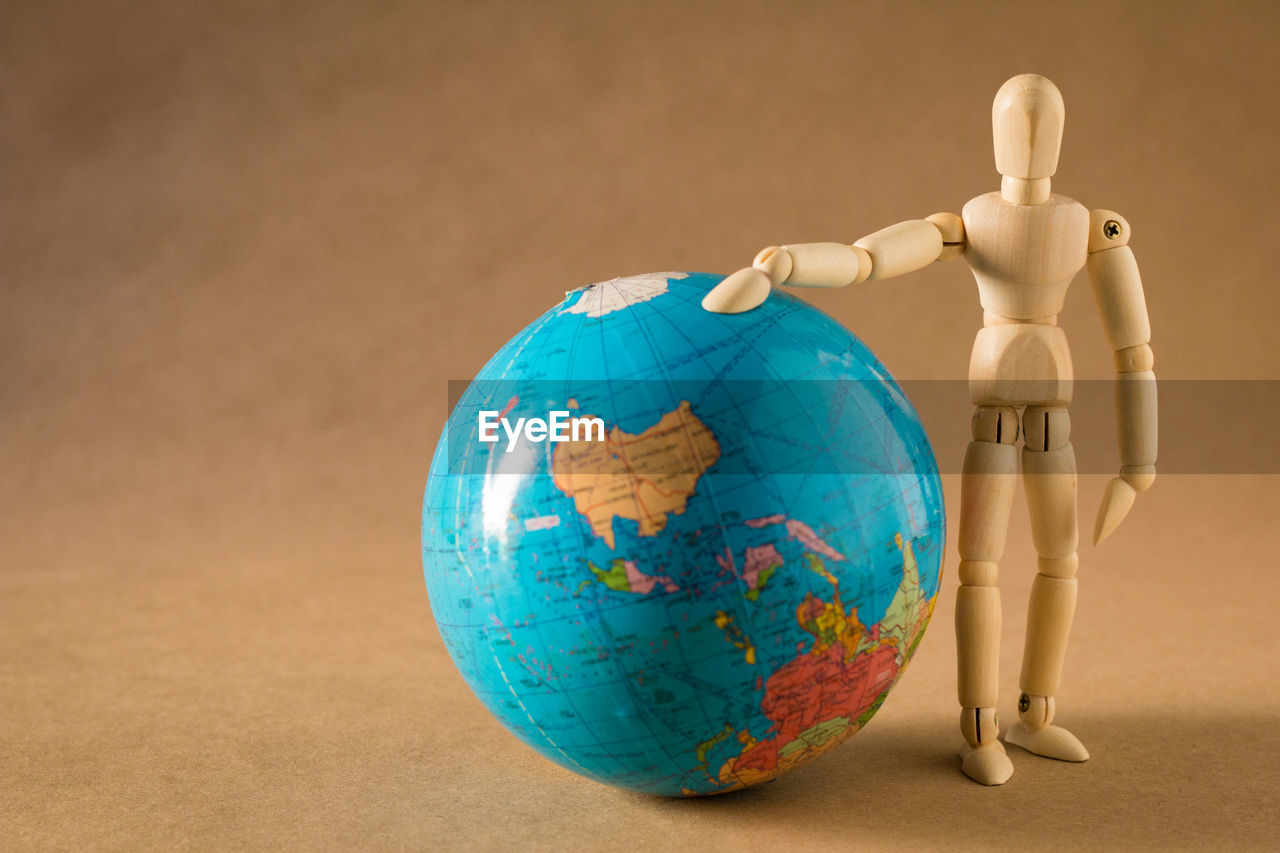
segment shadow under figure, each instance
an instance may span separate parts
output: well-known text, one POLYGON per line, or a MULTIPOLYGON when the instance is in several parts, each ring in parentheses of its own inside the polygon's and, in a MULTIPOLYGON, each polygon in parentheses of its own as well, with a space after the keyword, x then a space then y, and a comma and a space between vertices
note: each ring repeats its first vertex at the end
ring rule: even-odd
POLYGON ((996 710, 1001 609, 997 583, 1020 454, 1038 567, 1031 591, 1017 716, 1005 739, 1035 754, 1070 761, 1087 761, 1088 751, 1072 733, 1054 723, 1055 703, 1077 592, 1076 464, 1068 430, 1073 372, 1065 333, 1056 323, 1072 278, 1086 266, 1115 362, 1121 470, 1107 486, 1094 527, 1095 544, 1113 532, 1154 479, 1157 445, 1157 406, 1149 323, 1142 286, 1124 218, 1109 209, 1089 210, 1073 199, 1049 192, 1060 150, 1065 111, 1057 86, 1042 76, 1024 73, 1005 82, 997 92, 992 113, 996 166, 1002 177, 1001 189, 966 202, 960 215, 946 212, 889 226, 851 244, 809 243, 765 248, 750 266, 729 276, 703 299, 705 310, 737 314, 760 305, 774 286, 836 287, 905 274, 937 261, 964 256, 976 280, 985 320, 973 346, 969 370, 970 397, 976 408, 962 475, 956 627, 963 772, 982 785, 1002 785, 1014 770, 998 737, 996 710))

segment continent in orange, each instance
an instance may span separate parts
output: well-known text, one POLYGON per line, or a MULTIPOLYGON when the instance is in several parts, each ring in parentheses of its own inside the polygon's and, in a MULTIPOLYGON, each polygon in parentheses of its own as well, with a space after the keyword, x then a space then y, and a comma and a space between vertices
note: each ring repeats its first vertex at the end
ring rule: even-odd
POLYGON ((683 400, 676 409, 663 415, 654 425, 634 436, 614 426, 603 441, 576 440, 557 444, 552 456, 553 482, 560 491, 574 500, 576 510, 588 520, 594 534, 613 549, 615 542, 613 523, 615 518, 635 520, 640 536, 653 536, 665 529, 668 514, 682 514, 702 474, 720 458, 720 446, 709 428, 692 411, 689 403, 683 400))

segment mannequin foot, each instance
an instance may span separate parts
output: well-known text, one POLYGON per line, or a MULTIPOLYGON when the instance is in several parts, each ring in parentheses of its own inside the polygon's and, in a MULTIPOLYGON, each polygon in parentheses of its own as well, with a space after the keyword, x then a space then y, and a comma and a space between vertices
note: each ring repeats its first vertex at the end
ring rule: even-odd
POLYGON ((961 752, 963 773, 981 785, 994 786, 1003 784, 1012 776, 1014 768, 1006 753, 1002 744, 997 741, 977 746, 965 745, 961 752))
POLYGON ((1079 739, 1065 729, 1054 725, 1049 725, 1033 731, 1020 721, 1011 726, 1005 734, 1005 740, 1035 754, 1064 761, 1081 762, 1088 760, 1089 754, 1079 739))

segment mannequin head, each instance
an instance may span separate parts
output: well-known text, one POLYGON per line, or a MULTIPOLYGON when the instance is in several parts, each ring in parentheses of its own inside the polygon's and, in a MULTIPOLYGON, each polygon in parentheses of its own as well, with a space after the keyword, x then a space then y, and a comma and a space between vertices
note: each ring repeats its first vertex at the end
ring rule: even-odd
POLYGON ((1045 77, 1035 74, 1022 74, 1009 79, 1000 88, 995 97, 992 114, 994 145, 997 170, 1004 176, 1024 180, 1037 180, 1051 177, 1056 171, 1061 143, 1065 112, 1062 96, 1056 86, 1045 77))

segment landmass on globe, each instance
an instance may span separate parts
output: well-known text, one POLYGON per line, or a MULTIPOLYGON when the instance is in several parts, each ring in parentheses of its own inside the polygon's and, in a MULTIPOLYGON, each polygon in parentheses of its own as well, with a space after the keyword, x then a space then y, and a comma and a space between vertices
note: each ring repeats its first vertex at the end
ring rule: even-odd
POLYGON ((587 518, 593 530, 611 549, 614 545, 613 519, 622 518, 638 522, 640 536, 654 536, 665 528, 668 514, 682 514, 700 476, 720 458, 720 446, 708 427, 692 412, 689 402, 683 400, 677 408, 663 415, 657 423, 635 436, 614 426, 602 441, 571 441, 555 445, 551 465, 554 485, 575 502, 578 512, 587 518))
MULTIPOLYGON (((875 713, 893 682, 900 676, 931 615, 933 602, 922 594, 913 546, 899 535, 894 540, 903 553, 903 578, 897 593, 879 622, 867 628, 858 619, 856 607, 845 608, 840 595, 840 581, 829 572, 819 554, 805 553, 811 569, 833 586, 830 601, 808 593, 796 609, 796 621, 813 639, 809 647, 767 677, 762 710, 773 725, 757 739, 746 728, 736 733, 743 748, 740 754, 726 762, 711 779, 727 791, 763 782, 818 756, 857 732, 875 713)), ((713 743, 723 739, 723 732, 696 746, 702 757, 713 743)), ((701 792, 686 790, 690 796, 701 792)))
POLYGON ((592 562, 588 561, 587 566, 593 577, 582 581, 578 588, 579 593, 593 583, 598 582, 615 591, 646 595, 659 586, 666 592, 678 592, 679 586, 667 576, 645 574, 639 569, 635 560, 616 558, 610 562, 608 570, 602 569, 592 562))
POLYGON ((581 289, 581 297, 564 309, 566 313, 583 315, 589 318, 598 318, 610 313, 626 309, 638 303, 648 301, 668 292, 669 281, 688 278, 688 274, 680 272, 665 272, 622 277, 606 282, 602 282, 581 289))

